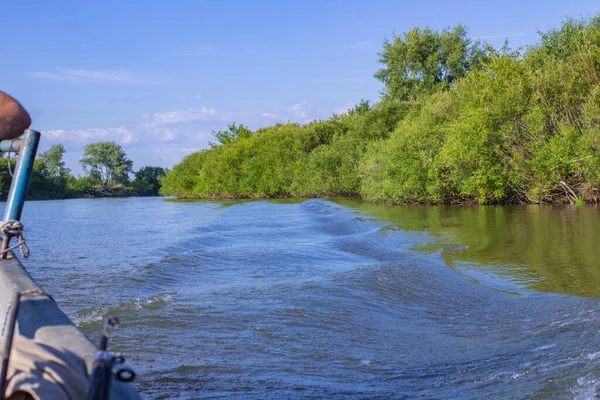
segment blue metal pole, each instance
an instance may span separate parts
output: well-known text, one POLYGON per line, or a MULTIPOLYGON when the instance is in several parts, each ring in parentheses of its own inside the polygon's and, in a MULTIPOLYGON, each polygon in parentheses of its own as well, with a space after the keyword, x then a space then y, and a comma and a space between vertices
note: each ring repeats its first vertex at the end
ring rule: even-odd
MULTIPOLYGON (((19 140, 19 156, 11 184, 10 190, 8 196, 3 221, 5 223, 9 221, 19 221, 21 216, 22 211, 26 196, 27 190, 31 176, 39 142, 41 136, 39 132, 31 130, 26 130, 23 136, 19 139, 11 140, 8 149, 16 151, 14 144, 19 140)), ((7 252, 12 237, 20 232, 15 233, 4 229, 2 241, 0 245, 0 259, 6 259, 8 255, 7 252)), ((0 144, 0 149, 4 148, 3 144, 8 141, 2 141, 0 144)))
POLYGON ((21 215, 26 196, 27 190, 32 173, 34 163, 38 145, 41 136, 39 132, 32 130, 26 130, 22 138, 22 142, 20 147, 19 156, 7 200, 3 221, 20 220, 21 215))

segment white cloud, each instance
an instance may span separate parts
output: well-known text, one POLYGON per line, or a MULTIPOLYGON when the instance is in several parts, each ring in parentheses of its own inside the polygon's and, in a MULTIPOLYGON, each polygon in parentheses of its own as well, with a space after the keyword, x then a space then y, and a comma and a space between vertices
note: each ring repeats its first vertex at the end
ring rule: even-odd
POLYGON ((202 129, 200 134, 196 134, 203 125, 216 123, 215 119, 216 113, 215 109, 202 108, 179 111, 170 111, 141 116, 139 123, 109 128, 94 128, 67 130, 61 129, 48 130, 42 133, 48 143, 63 143, 71 148, 82 149, 84 145, 99 141, 114 141, 122 145, 130 145, 136 148, 141 147, 147 148, 152 147, 161 149, 167 144, 172 147, 179 145, 179 148, 201 148, 200 146, 208 146, 211 135, 204 132, 210 132, 211 127, 202 129))
POLYGON ((143 129, 152 129, 157 127, 159 123, 155 122, 145 122, 137 125, 138 128, 143 129))
POLYGON ((149 132, 148 132, 150 137, 155 141, 162 142, 172 142, 176 140, 178 136, 176 132, 172 129, 165 128, 161 129, 156 129, 149 132))
POLYGON ((177 111, 170 111, 159 113, 152 114, 151 118, 154 122, 166 124, 191 122, 212 119, 216 116, 216 112, 214 109, 210 109, 203 107, 199 109, 192 109, 177 111))
POLYGON ((116 141, 122 144, 129 144, 137 141, 132 130, 121 126, 114 128, 97 128, 73 130, 69 131, 59 130, 51 130, 42 132, 44 137, 65 142, 74 142, 83 143, 101 140, 104 141, 116 141))
POLYGON ((200 151, 206 149, 204 148, 192 147, 190 148, 182 148, 181 150, 184 152, 188 153, 192 153, 200 151))
POLYGON ((355 105, 356 104, 348 103, 346 104, 341 106, 337 108, 334 112, 335 114, 342 115, 347 114, 349 110, 353 109, 355 105))
POLYGON ((299 103, 292 106, 290 109, 292 116, 303 119, 307 118, 307 109, 308 107, 307 102, 302 102, 304 103, 299 103))
MULTIPOLYGON (((178 141, 183 135, 173 126, 154 121, 149 122, 142 122, 134 126, 132 130, 137 138, 135 142, 154 143, 161 143, 178 141)), ((148 116, 144 117, 148 119, 148 116)))
POLYGON ((67 130, 61 129, 49 130, 42 133, 48 141, 69 143, 79 147, 95 141, 115 141, 121 144, 149 145, 153 143, 161 146, 165 143, 186 143, 186 148, 199 148, 198 145, 207 145, 212 136, 209 132, 216 130, 225 129, 225 123, 237 122, 256 127, 264 126, 269 123, 290 121, 301 123, 305 123, 315 118, 311 113, 312 109, 308 102, 304 101, 288 107, 277 107, 265 110, 251 111, 232 111, 218 112, 214 109, 205 107, 168 111, 142 115, 137 123, 108 128, 94 128, 67 130))
POLYGON ((309 121, 315 118, 311 114, 312 108, 307 101, 306 101, 292 105, 289 107, 279 107, 271 108, 267 110, 252 114, 246 113, 247 117, 257 116, 264 121, 265 120, 269 122, 284 121, 289 121, 303 123, 309 122, 309 121))
POLYGON ((26 75, 30 77, 56 80, 80 83, 101 83, 124 84, 136 84, 157 85, 161 83, 154 78, 138 72, 129 70, 91 70, 81 69, 77 70, 71 69, 65 69, 57 67, 57 72, 31 72, 26 75))
POLYGON ((178 144, 171 146, 163 146, 159 147, 141 146, 126 149, 127 154, 130 159, 134 161, 134 170, 144 166, 160 166, 166 168, 170 168, 175 164, 180 162, 187 154, 191 153, 188 149, 178 144))
POLYGON ((194 95, 188 96, 181 96, 180 99, 185 101, 194 100, 199 100, 203 98, 203 96, 198 94, 194 95))
POLYGON ((169 111, 140 115, 138 120, 126 125, 109 128, 94 128, 69 130, 63 129, 56 129, 43 132, 43 147, 56 143, 63 143, 69 153, 69 168, 73 168, 74 174, 83 172, 77 163, 86 144, 101 141, 114 141, 122 145, 130 158, 135 162, 135 168, 146 165, 155 165, 170 167, 177 163, 188 153, 195 152, 209 147, 209 142, 214 141, 211 132, 226 129, 226 124, 234 122, 241 123, 253 129, 277 122, 291 122, 306 123, 315 118, 312 112, 312 106, 306 100, 287 107, 275 107, 261 110, 219 111, 205 107, 169 111))
POLYGON ((66 132, 63 130, 50 130, 48 131, 44 131, 43 134, 44 138, 49 137, 53 139, 61 139, 65 137, 66 136, 66 132))
POLYGON ((196 140, 201 143, 205 143, 208 144, 210 140, 211 140, 213 136, 212 132, 199 132, 195 137, 196 140))
POLYGON ((352 44, 344 46, 344 49, 357 49, 372 46, 373 44, 373 42, 364 40, 362 41, 358 41, 352 44))

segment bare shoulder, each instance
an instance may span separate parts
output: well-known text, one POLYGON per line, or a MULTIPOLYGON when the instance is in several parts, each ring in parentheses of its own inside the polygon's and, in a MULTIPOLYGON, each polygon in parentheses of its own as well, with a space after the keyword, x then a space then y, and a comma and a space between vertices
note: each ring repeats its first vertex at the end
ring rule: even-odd
POLYGON ((17 100, 1 90, 0 91, 0 112, 18 112, 20 108, 24 110, 24 109, 17 100))
POLYGON ((31 125, 31 119, 29 114, 21 104, 15 99, 6 93, 0 90, 0 139, 11 139, 19 136, 31 125))
POLYGON ((6 93, 4 91, 0 90, 0 104, 5 104, 12 103, 16 102, 16 100, 6 93))

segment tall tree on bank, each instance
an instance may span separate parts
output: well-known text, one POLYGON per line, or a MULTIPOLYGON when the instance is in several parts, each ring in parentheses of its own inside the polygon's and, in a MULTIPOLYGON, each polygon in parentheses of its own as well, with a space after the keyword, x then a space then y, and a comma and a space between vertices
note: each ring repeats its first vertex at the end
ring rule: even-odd
POLYGON ((70 169, 66 168, 63 158, 65 151, 63 144, 53 144, 50 149, 42 153, 38 156, 38 160, 43 161, 46 166, 49 176, 54 179, 67 179, 70 173, 70 169))
POLYGON ((69 169, 65 165, 63 158, 65 151, 63 144, 55 144, 48 150, 39 154, 33 168, 30 187, 30 194, 35 197, 40 198, 61 198, 67 196, 68 188, 68 182, 73 179, 69 169))
POLYGON ((167 171, 163 168, 156 166, 146 166, 135 172, 135 179, 132 186, 140 195, 151 195, 156 196, 159 194, 159 190, 161 186, 160 179, 164 178, 167 171))
POLYGON ((83 168, 93 179, 104 185, 110 186, 118 184, 127 184, 129 181, 129 174, 132 172, 133 162, 127 158, 126 154, 121 146, 112 141, 104 141, 86 145, 84 152, 84 157, 79 161, 83 168))
POLYGON ((446 28, 440 32, 427 28, 423 29, 415 28, 400 35, 394 34, 391 40, 384 40, 384 49, 379 55, 379 62, 385 66, 373 75, 385 84, 384 94, 400 100, 413 100, 420 95, 450 88, 457 79, 465 76, 470 69, 486 62, 494 51, 491 47, 478 41, 472 42, 467 35, 467 29, 460 24, 451 29, 446 28))

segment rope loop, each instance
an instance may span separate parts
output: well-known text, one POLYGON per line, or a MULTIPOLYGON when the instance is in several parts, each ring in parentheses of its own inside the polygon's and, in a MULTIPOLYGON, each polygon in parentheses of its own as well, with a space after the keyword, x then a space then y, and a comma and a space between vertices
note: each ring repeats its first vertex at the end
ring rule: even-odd
POLYGON ((4 254, 11 250, 18 248, 23 258, 28 258, 30 254, 30 251, 26 243, 25 239, 23 235, 23 226, 21 222, 16 220, 10 220, 3 222, 0 226, 0 233, 6 238, 16 237, 18 239, 18 243, 2 251, 0 251, 0 255, 4 254))
MULTIPOLYGON (((8 171, 11 177, 14 177, 13 170, 12 172, 11 157, 11 153, 14 152, 15 152, 15 156, 16 155, 18 155, 18 151, 17 153, 13 148, 14 141, 18 139, 16 138, 12 140, 7 153, 8 171)), ((16 160, 16 156, 15 157, 16 160)))
POLYGON ((0 233, 4 236, 8 236, 13 237, 17 236, 22 232, 23 228, 23 226, 21 222, 16 220, 10 220, 8 221, 3 222, 0 226, 0 233))

